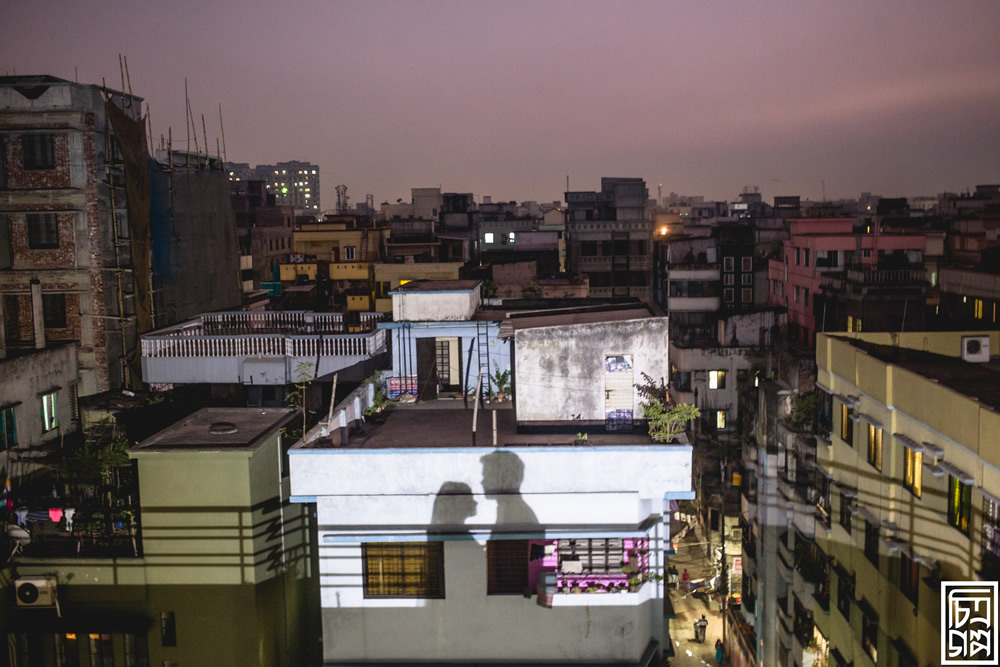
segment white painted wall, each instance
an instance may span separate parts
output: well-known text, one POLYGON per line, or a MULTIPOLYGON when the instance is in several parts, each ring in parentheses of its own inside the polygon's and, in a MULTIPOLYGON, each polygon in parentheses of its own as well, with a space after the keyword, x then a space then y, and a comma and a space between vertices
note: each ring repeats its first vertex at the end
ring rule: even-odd
MULTIPOLYGON (((577 419, 587 421, 605 421, 605 372, 604 361, 606 355, 633 355, 634 382, 641 383, 641 373, 645 372, 658 382, 661 378, 666 382, 669 376, 668 343, 668 320, 664 317, 633 320, 524 329, 516 332, 514 349, 515 359, 515 404, 517 419, 520 423, 536 421, 566 421, 577 419)), ((633 396, 633 416, 637 419, 641 418, 640 398, 636 392, 633 396)))
POLYGON ((398 322, 403 321, 446 321, 471 320, 480 304, 480 285, 469 291, 392 293, 393 319, 398 322))

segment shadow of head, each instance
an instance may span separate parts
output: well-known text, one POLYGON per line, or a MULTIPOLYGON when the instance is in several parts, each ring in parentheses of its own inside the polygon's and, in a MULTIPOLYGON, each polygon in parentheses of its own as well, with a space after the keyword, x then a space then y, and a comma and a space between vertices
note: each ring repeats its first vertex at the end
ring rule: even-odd
POLYGON ((461 482, 449 482, 442 484, 435 498, 432 513, 431 523, 440 526, 446 525, 461 526, 467 519, 476 515, 477 511, 477 504, 472 495, 472 491, 469 485, 461 482))
POLYGON ((504 451, 497 451, 483 456, 480 460, 483 466, 482 484, 484 493, 487 497, 499 494, 510 494, 519 492, 524 474, 524 464, 518 456, 510 452, 504 451))

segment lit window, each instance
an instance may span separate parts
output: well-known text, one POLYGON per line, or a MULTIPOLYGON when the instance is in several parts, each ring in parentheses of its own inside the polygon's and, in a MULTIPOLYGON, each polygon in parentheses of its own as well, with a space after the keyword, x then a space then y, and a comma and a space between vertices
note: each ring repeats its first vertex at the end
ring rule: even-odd
POLYGON ((882 443, 883 429, 872 424, 868 424, 868 454, 867 458, 868 462, 878 470, 881 471, 882 467, 882 443))
POLYGON ((514 243, 515 241, 515 233, 511 231, 508 235, 508 238, 510 243, 514 243))
POLYGON ((314 176, 317 172, 316 170, 312 170, 312 174, 314 174, 314 176))
POLYGON ((15 406, 10 406, 0 409, 0 451, 8 449, 17 445, 17 432, 15 412, 15 406))
POLYGON ((494 243, 494 233, 490 232, 488 232, 484 234, 484 242, 488 244, 490 244, 494 243))
POLYGON ((862 333, 862 320, 859 316, 856 321, 856 331, 860 333, 861 331, 862 333))
POLYGON ((971 485, 964 484, 959 478, 949 475, 948 512, 949 524, 968 535, 971 512, 971 485))
POLYGON ((726 372, 722 369, 717 371, 709 371, 708 375, 709 379, 709 389, 724 389, 725 387, 726 372))
POLYGON ((849 315, 847 317, 847 332, 853 332, 853 320, 854 320, 853 316, 849 315))
POLYGON ((58 425, 57 414, 56 393, 53 392, 42 395, 41 400, 41 411, 43 431, 49 431, 55 429, 58 425))
POLYGON ((974 315, 976 319, 983 319, 983 300, 978 298, 974 300, 974 315))
POLYGON ((841 415, 841 439, 845 441, 848 445, 853 446, 853 440, 854 426, 852 417, 853 415, 853 409, 851 408, 846 404, 842 404, 841 415))
POLYGON ((922 491, 922 453, 913 450, 909 448, 904 448, 904 487, 916 496, 920 498, 922 491))
POLYGON ((721 430, 726 428, 726 412, 723 410, 717 410, 716 413, 716 421, 715 425, 716 429, 721 430))
POLYGON ((364 598, 383 597, 444 598, 444 573, 443 542, 403 543, 370 543, 362 545, 363 577, 364 598))

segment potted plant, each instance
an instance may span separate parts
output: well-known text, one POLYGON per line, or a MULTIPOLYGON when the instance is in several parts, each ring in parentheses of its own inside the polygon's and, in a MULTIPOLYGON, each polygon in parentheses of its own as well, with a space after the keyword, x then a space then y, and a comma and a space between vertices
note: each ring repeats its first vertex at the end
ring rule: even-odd
POLYGON ((504 401, 511 388, 510 382, 511 374, 510 370, 505 370, 501 371, 497 363, 494 361, 494 373, 492 377, 492 382, 495 387, 495 396, 498 401, 504 401))

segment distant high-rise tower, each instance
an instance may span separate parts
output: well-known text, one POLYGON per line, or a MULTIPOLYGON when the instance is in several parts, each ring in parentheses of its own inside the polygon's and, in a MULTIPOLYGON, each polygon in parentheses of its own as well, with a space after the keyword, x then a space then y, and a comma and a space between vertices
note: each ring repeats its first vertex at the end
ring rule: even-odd
POLYGON ((281 162, 274 165, 258 165, 256 169, 257 177, 265 181, 269 193, 275 195, 275 204, 279 206, 291 206, 321 213, 319 166, 308 162, 291 161, 281 162))

